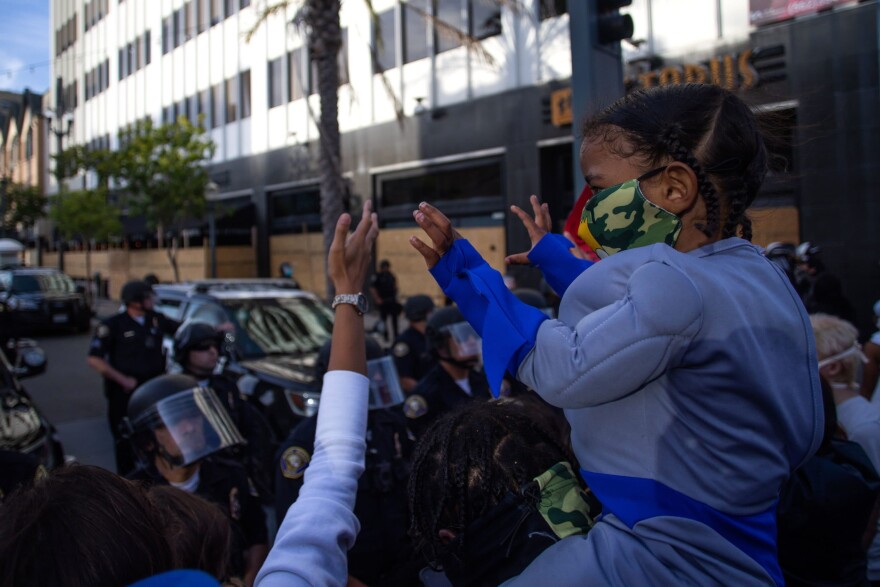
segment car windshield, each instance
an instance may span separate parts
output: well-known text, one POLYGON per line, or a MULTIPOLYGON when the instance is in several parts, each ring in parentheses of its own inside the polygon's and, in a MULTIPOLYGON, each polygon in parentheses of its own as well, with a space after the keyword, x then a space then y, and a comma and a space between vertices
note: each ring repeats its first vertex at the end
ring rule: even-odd
POLYGON ((332 331, 332 313, 322 304, 311 298, 299 298, 224 300, 223 305, 230 319, 236 325, 236 345, 244 358, 257 358, 268 355, 283 354, 297 354, 316 351, 330 338, 332 331))
POLYGON ((64 293, 71 293, 75 291, 75 286, 73 282, 67 275, 60 273, 49 272, 47 273, 21 274, 14 274, 12 277, 11 290, 17 293, 37 293, 41 292, 64 293))

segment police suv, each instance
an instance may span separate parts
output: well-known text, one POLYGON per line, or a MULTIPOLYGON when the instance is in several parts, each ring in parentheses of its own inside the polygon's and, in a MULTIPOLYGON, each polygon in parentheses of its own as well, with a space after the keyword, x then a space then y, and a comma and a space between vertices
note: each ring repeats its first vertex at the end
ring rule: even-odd
MULTIPOLYGON (((231 323, 233 327, 226 337, 219 369, 236 379, 242 394, 265 415, 277 437, 283 439, 300 420, 317 412, 320 390, 316 378, 315 367, 318 350, 332 335, 333 314, 324 302, 314 294, 301 290, 291 280, 263 279, 241 279, 237 280, 206 280, 154 286, 157 299, 156 309, 174 320, 206 322, 214 326, 231 323)), ((164 342, 170 358, 173 339, 167 338, 164 342)))

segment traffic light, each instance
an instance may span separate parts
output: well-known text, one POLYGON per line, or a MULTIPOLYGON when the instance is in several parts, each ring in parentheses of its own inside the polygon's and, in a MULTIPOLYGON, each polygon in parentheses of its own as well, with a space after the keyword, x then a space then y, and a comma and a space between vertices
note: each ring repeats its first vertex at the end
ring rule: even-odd
POLYGON ((619 9, 630 5, 633 0, 593 0, 596 2, 597 38, 599 44, 607 45, 631 38, 634 31, 633 20, 629 14, 620 14, 619 9))

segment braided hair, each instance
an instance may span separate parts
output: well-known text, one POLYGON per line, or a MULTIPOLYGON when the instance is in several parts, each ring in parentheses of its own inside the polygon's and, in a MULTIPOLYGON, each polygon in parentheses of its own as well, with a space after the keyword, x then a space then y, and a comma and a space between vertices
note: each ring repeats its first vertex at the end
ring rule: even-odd
POLYGON ((748 241, 752 235, 751 222, 746 213, 756 196, 768 170, 768 153, 756 119, 746 104, 730 92, 714 85, 704 84, 684 84, 657 87, 631 92, 586 122, 582 128, 584 140, 602 140, 621 157, 641 157, 646 165, 659 166, 670 159, 684 163, 694 171, 698 181, 698 189, 706 208, 706 224, 701 229, 712 238, 720 232, 721 238, 736 236, 738 231, 748 241))
POLYGON ((445 547, 438 535, 439 530, 446 528, 456 531, 466 544, 465 528, 500 502, 509 491, 517 491, 526 483, 559 462, 567 460, 567 452, 553 433, 536 424, 533 418, 517 404, 491 401, 467 403, 439 418, 425 433, 416 447, 408 487, 409 508, 411 513, 410 535, 429 562, 436 563, 445 547))

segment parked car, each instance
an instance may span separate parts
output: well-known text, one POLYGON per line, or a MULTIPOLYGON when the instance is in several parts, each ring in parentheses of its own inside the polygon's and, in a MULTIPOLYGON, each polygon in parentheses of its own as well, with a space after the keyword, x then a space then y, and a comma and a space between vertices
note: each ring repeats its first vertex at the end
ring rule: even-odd
POLYGON ((7 267, 0 270, 0 299, 12 316, 12 326, 18 335, 26 334, 38 329, 74 329, 81 332, 88 330, 93 312, 86 299, 83 289, 77 287, 69 276, 54 268, 7 267))
MULTIPOLYGON (((45 353, 33 340, 8 338, 8 336, 0 336, 0 449, 28 454, 33 457, 48 470, 64 463, 64 451, 54 426, 44 417, 21 384, 20 379, 37 375, 45 371, 47 363, 45 353)), ((5 304, 0 303, 0 314, 6 311, 5 304)))
MULTIPOLYGON (((251 280, 206 280, 179 284, 154 286, 157 298, 156 308, 170 318, 181 321, 203 321, 215 326, 231 322, 235 329, 226 336, 223 370, 238 380, 240 390, 264 414, 277 438, 285 438, 296 422, 317 412, 320 392, 314 373, 318 350, 332 335, 333 314, 324 302, 314 294, 299 289, 288 280, 255 279, 251 280)), ((170 358, 173 341, 169 338, 165 343, 170 358)))

